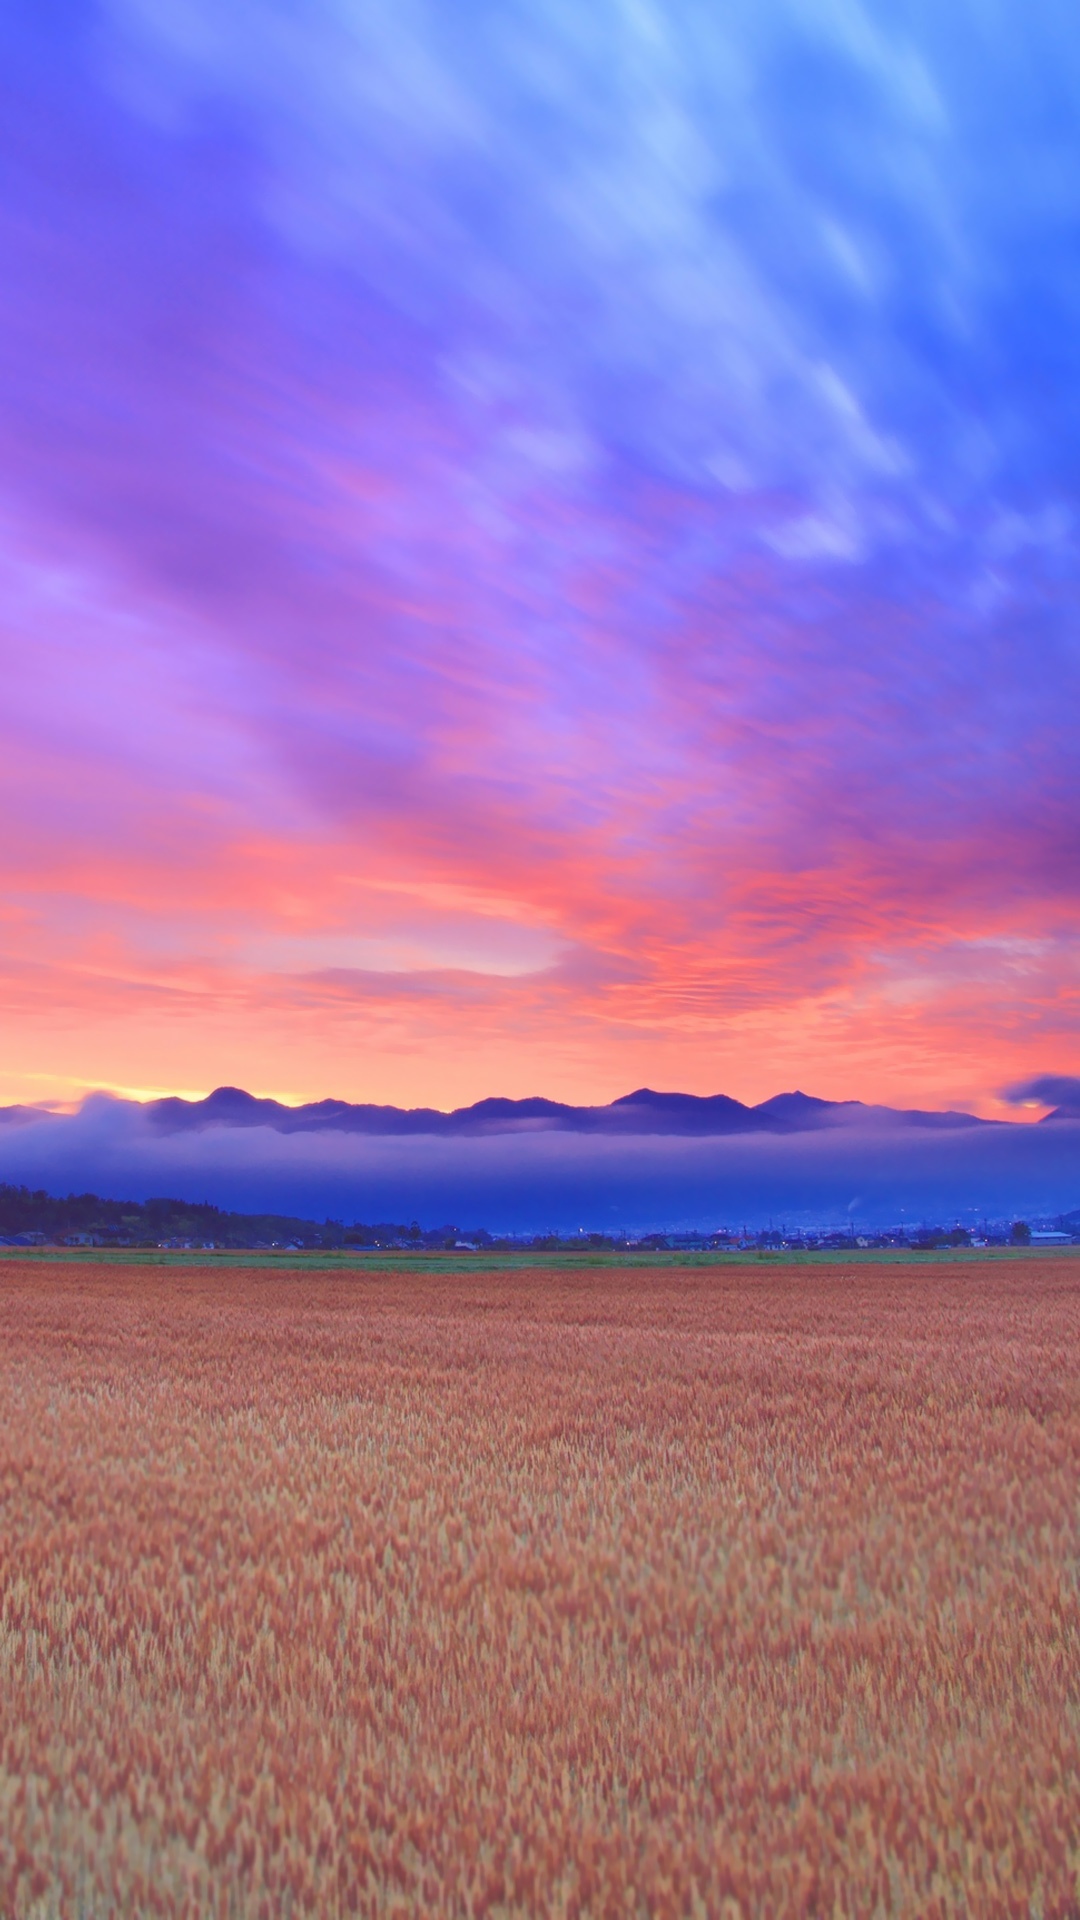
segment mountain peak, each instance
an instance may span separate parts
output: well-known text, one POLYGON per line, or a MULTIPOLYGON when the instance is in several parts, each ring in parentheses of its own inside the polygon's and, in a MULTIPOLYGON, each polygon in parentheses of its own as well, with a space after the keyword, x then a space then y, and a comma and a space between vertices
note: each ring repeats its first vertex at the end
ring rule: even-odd
POLYGON ((669 1112, 695 1112, 710 1108, 716 1110, 725 1109, 744 1113, 750 1111, 742 1103, 724 1094, 700 1096, 679 1092, 661 1092, 646 1088, 641 1088, 629 1094, 618 1097, 610 1103, 612 1108, 636 1106, 669 1112))
POLYGON ((706 1136, 759 1132, 803 1132, 841 1123, 843 1115, 866 1117, 867 1124, 938 1128, 985 1124, 968 1115, 868 1108, 855 1101, 833 1102, 795 1090, 778 1094, 752 1108, 724 1093, 705 1096, 642 1087, 605 1105, 579 1106, 534 1095, 520 1099, 492 1096, 451 1112, 328 1099, 292 1106, 224 1084, 200 1101, 171 1096, 148 1104, 147 1115, 157 1130, 168 1132, 216 1127, 267 1128, 283 1133, 329 1131, 373 1134, 484 1135, 525 1130, 588 1133, 706 1136))
POLYGON ((752 1111, 760 1113, 806 1114, 831 1109, 839 1105, 849 1105, 860 1104, 855 1102, 834 1102, 815 1096, 807 1095, 799 1090, 777 1094, 758 1104, 752 1111))

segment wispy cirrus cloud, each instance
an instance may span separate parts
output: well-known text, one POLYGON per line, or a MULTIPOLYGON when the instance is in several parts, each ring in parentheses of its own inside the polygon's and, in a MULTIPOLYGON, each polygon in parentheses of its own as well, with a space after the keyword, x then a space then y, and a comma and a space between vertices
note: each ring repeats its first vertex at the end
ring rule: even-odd
POLYGON ((1076 466, 1075 85, 1080 39, 1046 0, 1025 24, 790 4, 506 8, 346 7, 105 0, 64 31, 27 12, 5 23, 0 414, 3 892, 0 980, 16 1028, 9 1072, 133 1083, 204 1080, 452 1101, 500 1088, 589 1095, 644 1078, 759 1095, 790 1076, 839 1092, 992 1105, 996 1087, 1076 1048, 1076 466))

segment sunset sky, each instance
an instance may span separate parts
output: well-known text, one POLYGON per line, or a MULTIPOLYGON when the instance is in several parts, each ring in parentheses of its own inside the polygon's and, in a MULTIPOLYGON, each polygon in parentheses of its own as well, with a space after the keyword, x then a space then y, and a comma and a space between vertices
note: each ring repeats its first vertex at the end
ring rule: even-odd
POLYGON ((225 1081, 293 1101, 327 1096, 451 1107, 493 1093, 600 1102, 644 1084, 758 1100, 793 1085, 824 1096, 1005 1114, 1001 1089, 1038 1073, 1080 1073, 1080 567, 1080 25, 1060 2, 859 5, 857 0, 456 0, 15 0, 0 22, 0 631, 4 656, 0 720, 0 1101, 74 1101, 90 1088, 199 1094, 225 1081))

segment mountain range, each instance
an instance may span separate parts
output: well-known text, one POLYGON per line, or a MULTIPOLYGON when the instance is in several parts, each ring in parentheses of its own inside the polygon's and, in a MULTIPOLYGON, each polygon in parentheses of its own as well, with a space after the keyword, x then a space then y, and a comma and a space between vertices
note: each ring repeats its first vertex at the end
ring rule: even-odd
POLYGON ((751 1107, 723 1094, 703 1096, 641 1088, 608 1104, 580 1106, 543 1098, 485 1099, 450 1112, 325 1099, 296 1107, 223 1086, 203 1099, 168 1097, 146 1102, 92 1093, 70 1114, 32 1106, 0 1108, 0 1180, 32 1190, 143 1200, 176 1193, 231 1211, 316 1220, 483 1220, 493 1232, 610 1227, 714 1226, 718 1222, 937 1219, 1054 1217, 1075 1207, 1080 1178, 1080 1080, 1045 1075, 1010 1091, 1008 1099, 1054 1106, 1051 1125, 979 1118, 965 1112, 906 1110, 785 1092, 751 1107))
POLYGON ((266 1127, 282 1133, 339 1132, 379 1135, 413 1134, 467 1136, 529 1132, 569 1132, 615 1135, 670 1135, 715 1136, 752 1133, 803 1133, 855 1122, 916 1128, 986 1127, 1002 1124, 954 1111, 899 1110, 852 1101, 832 1102, 797 1091, 782 1093, 751 1107, 725 1094, 702 1096, 642 1088, 600 1106, 577 1106, 537 1096, 518 1099, 491 1097, 449 1112, 325 1099, 295 1107, 224 1085, 199 1101, 170 1097, 147 1103, 144 1112, 156 1131, 174 1133, 217 1127, 266 1127))

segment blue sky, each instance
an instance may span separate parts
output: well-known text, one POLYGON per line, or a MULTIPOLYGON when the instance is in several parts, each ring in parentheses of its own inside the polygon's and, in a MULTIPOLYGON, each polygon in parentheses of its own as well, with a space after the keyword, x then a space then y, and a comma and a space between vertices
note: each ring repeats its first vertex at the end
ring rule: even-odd
POLYGON ((601 1100, 642 1082, 758 1099, 796 1083, 827 1095, 998 1111, 1004 1085, 1077 1066, 1077 421, 1080 30, 1064 6, 700 5, 229 5, 126 2, 12 7, 4 17, 0 221, 0 632, 4 653, 0 987, 9 1040, 1 1098, 66 1098, 98 1085, 145 1094, 234 1082, 296 1100, 329 1094, 451 1106, 493 1092, 601 1100))

